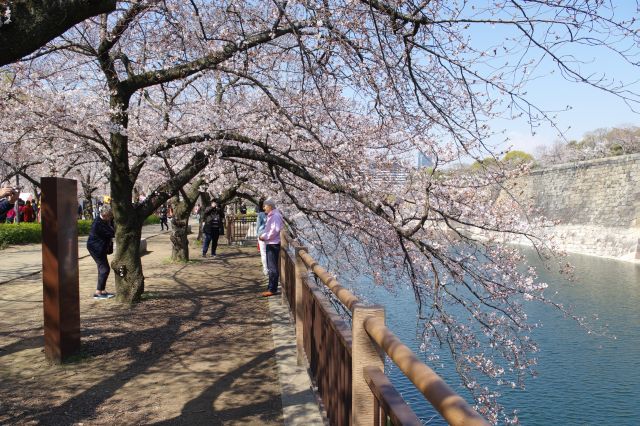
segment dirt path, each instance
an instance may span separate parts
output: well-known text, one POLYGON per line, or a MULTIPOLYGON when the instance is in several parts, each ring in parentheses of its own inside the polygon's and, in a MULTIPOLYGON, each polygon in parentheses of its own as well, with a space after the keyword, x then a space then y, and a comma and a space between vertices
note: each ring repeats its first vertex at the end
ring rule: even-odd
MULTIPOLYGON (((146 293, 145 301, 131 308, 124 308, 112 300, 95 300, 90 297, 95 287, 96 269, 90 257, 80 260, 80 277, 82 355, 78 361, 64 366, 50 365, 44 360, 42 330, 42 284, 40 273, 0 285, 0 424, 85 425, 183 424, 187 425, 282 424, 282 412, 268 303, 258 296, 263 287, 258 258, 253 247, 242 249, 221 245, 220 259, 197 259, 185 265, 169 263, 169 235, 162 234, 147 241, 150 253, 143 257, 146 293)), ((115 290, 112 275, 106 289, 115 290)))

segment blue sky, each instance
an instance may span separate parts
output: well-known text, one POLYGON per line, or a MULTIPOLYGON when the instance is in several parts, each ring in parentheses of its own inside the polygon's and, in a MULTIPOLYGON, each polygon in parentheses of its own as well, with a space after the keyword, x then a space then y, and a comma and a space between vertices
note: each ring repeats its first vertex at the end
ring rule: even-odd
MULTIPOLYGON (((580 139, 586 132, 600 128, 630 125, 640 126, 640 103, 634 106, 636 113, 621 99, 611 94, 584 84, 569 82, 561 76, 556 67, 550 60, 538 67, 537 74, 543 76, 527 85, 528 99, 543 109, 557 111, 557 123, 567 140, 580 139), (568 106, 572 108, 567 111, 562 111, 568 106), (556 70, 553 74, 549 74, 551 70, 556 70)), ((608 50, 582 46, 569 46, 558 51, 565 55, 574 55, 581 60, 580 67, 585 75, 594 75, 618 82, 624 82, 632 92, 640 94, 640 67, 628 64, 608 50)), ((535 130, 536 134, 532 135, 530 127, 525 120, 493 120, 490 124, 495 131, 504 131, 504 136, 492 139, 492 144, 503 149, 510 145, 515 149, 533 153, 538 145, 549 145, 560 138, 558 131, 549 124, 544 124, 535 130), (501 143, 505 136, 510 138, 509 143, 501 143)), ((626 19, 638 15, 636 1, 625 1, 614 2, 617 16, 626 19)), ((475 40, 481 44, 494 44, 503 36, 502 31, 493 29, 489 31, 484 30, 473 32, 475 40)), ((627 38, 619 40, 619 48, 629 48, 628 52, 636 62, 640 61, 640 46, 627 38)), ((640 96, 636 95, 636 100, 640 100, 640 96)))
MULTIPOLYGON (((571 106, 570 110, 556 113, 558 126, 568 140, 581 138, 586 132, 600 128, 630 125, 640 126, 640 114, 634 111, 621 99, 611 94, 587 85, 569 82, 558 75, 553 75, 528 86, 531 100, 539 106, 553 110, 559 110, 571 106)), ((549 124, 544 124, 534 130, 536 134, 532 135, 530 127, 525 120, 495 120, 491 123, 494 130, 504 130, 506 136, 512 140, 501 147, 511 144, 516 149, 534 153, 537 145, 549 145, 560 138, 558 131, 549 124)), ((619 63, 600 59, 597 68, 608 75, 614 76, 630 84, 632 89, 640 94, 640 83, 631 84, 640 77, 638 70, 633 71, 631 66, 623 66, 619 63)), ((494 142, 498 143, 503 138, 496 138, 494 142)), ((636 111, 640 110, 640 105, 635 105, 636 111)))

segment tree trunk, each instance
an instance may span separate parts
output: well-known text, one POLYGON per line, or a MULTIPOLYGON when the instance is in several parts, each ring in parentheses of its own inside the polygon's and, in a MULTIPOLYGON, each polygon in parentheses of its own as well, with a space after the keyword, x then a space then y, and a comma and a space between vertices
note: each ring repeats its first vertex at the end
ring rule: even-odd
POLYGON ((210 195, 206 192, 202 192, 201 195, 201 208, 199 216, 198 225, 198 230, 197 241, 202 241, 203 233, 203 228, 202 224, 203 216, 202 214, 205 208, 211 203, 211 199, 210 195))
POLYGON ((115 274, 116 288, 117 294, 116 299, 120 302, 131 304, 138 302, 144 290, 144 278, 140 254, 140 242, 143 219, 131 202, 131 197, 133 186, 130 181, 120 174, 112 172, 111 183, 111 193, 112 205, 115 215, 116 234, 115 243, 116 248, 113 260, 111 264, 115 274))
POLYGON ((81 185, 85 203, 83 203, 85 208, 83 210, 83 218, 86 219, 85 213, 88 213, 92 219, 94 217, 93 194, 97 188, 91 184, 92 183, 83 179, 81 181, 81 185))
POLYGON ((123 303, 130 304, 138 302, 144 290, 144 278, 140 254, 140 245, 142 222, 136 223, 125 223, 121 220, 116 223, 116 250, 111 266, 115 274, 116 288, 117 295, 116 300, 123 303))
POLYGON ((172 245, 172 260, 185 262, 189 260, 189 250, 187 232, 188 221, 192 210, 200 195, 199 188, 202 183, 202 179, 197 179, 188 190, 181 190, 182 200, 174 204, 174 215, 172 221, 172 234, 170 238, 172 245))
MULTIPOLYGON (((144 290, 144 278, 140 254, 140 243, 142 226, 144 218, 140 210, 133 206, 132 197, 134 187, 129 166, 128 147, 128 137, 120 133, 113 132, 110 136, 113 157, 110 180, 111 190, 111 199, 116 229, 115 245, 116 249, 111 265, 115 273, 116 291, 116 300, 123 303, 130 304, 138 302, 144 290)), ((128 106, 128 99, 121 99, 114 95, 111 99, 111 106, 114 112, 110 118, 112 122, 126 129, 128 122, 127 110, 128 106)))
POLYGON ((170 237, 172 245, 172 254, 171 256, 172 260, 186 262, 189 260, 189 251, 187 233, 188 220, 184 220, 181 218, 177 218, 175 215, 171 222, 172 226, 172 233, 170 237))

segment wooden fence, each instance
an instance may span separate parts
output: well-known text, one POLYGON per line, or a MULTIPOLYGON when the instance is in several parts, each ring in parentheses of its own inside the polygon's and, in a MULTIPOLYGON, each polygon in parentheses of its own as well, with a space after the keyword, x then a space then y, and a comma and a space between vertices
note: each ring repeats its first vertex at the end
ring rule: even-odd
POLYGON ((362 305, 356 297, 346 289, 308 254, 307 248, 299 245, 283 233, 281 240, 280 277, 283 298, 287 300, 295 321, 298 362, 307 365, 312 379, 316 385, 331 425, 422 425, 420 421, 390 382, 384 373, 384 353, 388 356, 411 381, 450 425, 487 425, 488 423, 427 366, 385 326, 383 307, 362 305), (320 286, 326 286, 351 314, 351 326, 339 316, 320 286))
POLYGON ((256 229, 256 225, 257 217, 252 215, 242 215, 230 215, 226 217, 225 231, 229 244, 248 243, 252 243, 255 245, 257 240, 256 229))

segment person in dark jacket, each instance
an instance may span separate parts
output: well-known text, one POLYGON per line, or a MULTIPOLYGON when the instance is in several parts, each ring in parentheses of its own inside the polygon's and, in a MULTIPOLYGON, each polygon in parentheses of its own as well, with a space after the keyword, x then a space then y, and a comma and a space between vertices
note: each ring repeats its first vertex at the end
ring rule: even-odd
POLYGON ((112 240, 115 235, 115 231, 112 225, 113 215, 110 205, 104 203, 99 209, 99 216, 93 221, 87 243, 87 249, 97 265, 98 271, 97 289, 94 295, 94 299, 106 299, 114 297, 114 294, 109 293, 105 290, 106 286, 106 282, 110 273, 110 267, 107 259, 107 255, 112 253, 113 249, 113 244, 112 240))
POLYGON ((215 201, 211 203, 211 205, 204 210, 203 217, 203 227, 204 239, 202 249, 202 256, 206 257, 209 246, 211 243, 211 256, 215 258, 218 241, 220 235, 220 231, 223 225, 223 217, 220 209, 215 201))
POLYGON ((165 204, 160 207, 159 211, 159 215, 161 227, 161 232, 166 226, 166 230, 169 230, 168 223, 168 209, 166 205, 167 204, 165 204))

